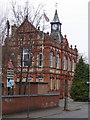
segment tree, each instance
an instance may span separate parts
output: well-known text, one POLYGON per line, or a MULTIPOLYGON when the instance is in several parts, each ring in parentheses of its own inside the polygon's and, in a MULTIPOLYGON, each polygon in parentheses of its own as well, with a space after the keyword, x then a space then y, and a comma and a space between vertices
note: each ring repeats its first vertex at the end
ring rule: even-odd
POLYGON ((89 65, 85 63, 83 57, 82 59, 82 55, 81 58, 80 58, 78 63, 77 63, 75 72, 73 81, 71 91, 71 95, 72 99, 74 99, 76 101, 87 101, 88 99, 88 94, 89 88, 87 84, 87 83, 89 80, 89 65))
MULTIPOLYGON (((0 14, 1 15, 0 22, 0 45, 3 45, 6 37, 7 31, 7 27, 6 22, 7 24, 7 18, 12 26, 12 24, 16 24, 16 26, 20 26, 23 21, 25 20, 26 16, 28 16, 28 19, 31 23, 32 24, 37 28, 41 27, 42 29, 42 27, 41 23, 42 25, 43 15, 43 8, 44 6, 41 2, 37 7, 36 9, 35 7, 32 3, 28 2, 30 0, 28 0, 23 4, 19 5, 16 1, 17 0, 12 0, 11 3, 11 8, 9 8, 9 12, 5 11, 7 12, 3 14, 5 15, 0 14)), ((10 30, 11 32, 11 29, 10 30)))
POLYGON ((27 15, 28 15, 28 18, 31 23, 32 24, 37 28, 39 25, 42 18, 43 14, 42 8, 45 6, 40 3, 37 7, 38 8, 34 8, 34 7, 31 3, 31 6, 28 1, 28 0, 27 1, 26 3, 25 1, 24 7, 22 4, 22 6, 17 4, 16 1, 14 1, 12 0, 11 7, 12 7, 12 11, 11 9, 13 17, 12 20, 14 23, 15 24, 18 26, 22 23, 27 15))
POLYGON ((5 16, 4 15, 1 19, 0 17, 0 46, 4 45, 3 44, 7 33, 6 34, 7 30, 6 32, 7 26, 6 21, 7 23, 7 21, 5 16))

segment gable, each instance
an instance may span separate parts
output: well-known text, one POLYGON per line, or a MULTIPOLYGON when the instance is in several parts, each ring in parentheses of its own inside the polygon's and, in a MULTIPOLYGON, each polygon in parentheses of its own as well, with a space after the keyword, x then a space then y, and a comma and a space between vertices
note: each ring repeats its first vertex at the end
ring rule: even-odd
POLYGON ((32 32, 37 32, 37 29, 27 20, 29 19, 25 19, 24 21, 17 30, 17 32, 23 32, 27 33, 32 32))

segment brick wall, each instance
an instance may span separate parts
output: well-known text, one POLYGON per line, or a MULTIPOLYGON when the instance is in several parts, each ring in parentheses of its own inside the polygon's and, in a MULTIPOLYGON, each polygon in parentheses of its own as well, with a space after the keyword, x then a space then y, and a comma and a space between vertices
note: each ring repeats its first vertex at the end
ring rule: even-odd
MULTIPOLYGON (((48 83, 46 82, 26 82, 28 83, 23 82, 21 88, 21 93, 23 96, 24 93, 24 89, 26 84, 26 94, 47 94, 48 92, 48 83)), ((17 95, 18 95, 19 87, 19 82, 16 82, 16 88, 14 94, 17 95)))
POLYGON ((7 114, 14 113, 18 112, 27 111, 28 108, 28 106, 30 111, 34 109, 41 109, 46 108, 55 107, 59 105, 59 95, 57 94, 46 94, 44 95, 29 95, 31 96, 25 95, 16 95, 10 96, 12 95, 8 96, 3 96, 2 99, 2 114, 7 114))

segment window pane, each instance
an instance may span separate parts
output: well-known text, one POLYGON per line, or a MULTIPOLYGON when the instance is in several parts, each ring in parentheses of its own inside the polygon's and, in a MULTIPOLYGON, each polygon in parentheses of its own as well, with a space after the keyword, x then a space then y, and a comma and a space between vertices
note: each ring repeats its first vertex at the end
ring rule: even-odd
POLYGON ((51 90, 54 89, 54 80, 55 79, 51 78, 51 90))
POLYGON ((56 68, 59 68, 59 55, 57 53, 56 58, 56 68))
POLYGON ((24 53, 29 53, 29 49, 25 48, 23 50, 24 53))
POLYGON ((71 71, 71 62, 69 57, 68 60, 68 71, 71 71))
POLYGON ((51 51, 50 56, 50 67, 53 67, 53 53, 51 51))
POLYGON ((72 72, 74 72, 74 60, 72 60, 72 72))
MULTIPOLYGON (((26 66, 27 68, 29 61, 29 57, 30 59, 31 53, 30 48, 23 48, 23 66, 26 66)), ((31 64, 30 63, 30 65, 31 65, 31 64)))
POLYGON ((56 89, 58 90, 60 87, 60 80, 58 79, 56 79, 56 89))
POLYGON ((24 54, 24 61, 28 61, 29 59, 29 54, 24 54))
POLYGON ((66 70, 67 67, 67 63, 66 56, 64 56, 63 61, 63 70, 66 70))

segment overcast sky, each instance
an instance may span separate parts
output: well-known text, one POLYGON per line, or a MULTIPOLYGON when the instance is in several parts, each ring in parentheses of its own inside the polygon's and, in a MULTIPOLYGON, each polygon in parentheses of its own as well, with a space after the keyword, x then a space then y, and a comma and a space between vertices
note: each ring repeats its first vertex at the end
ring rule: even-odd
MULTIPOLYGON (((45 4, 45 5, 44 9, 51 22, 54 16, 55 10, 55 3, 57 3, 57 8, 60 21, 62 24, 62 34, 65 35, 66 33, 67 37, 68 41, 69 41, 69 45, 71 45, 71 43, 74 47, 76 44, 79 51, 79 53, 81 53, 85 55, 86 56, 88 56, 88 1, 90 0, 29 0, 34 6, 38 6, 39 3, 45 4)), ((0 16, 4 14, 4 13, 6 9, 9 13, 10 3, 11 0, 0 0, 1 4, 0 2, 0 10, 2 13, 1 12, 0 16)), ((19 3, 17 4, 23 4, 26 0, 15 0, 19 3)))

